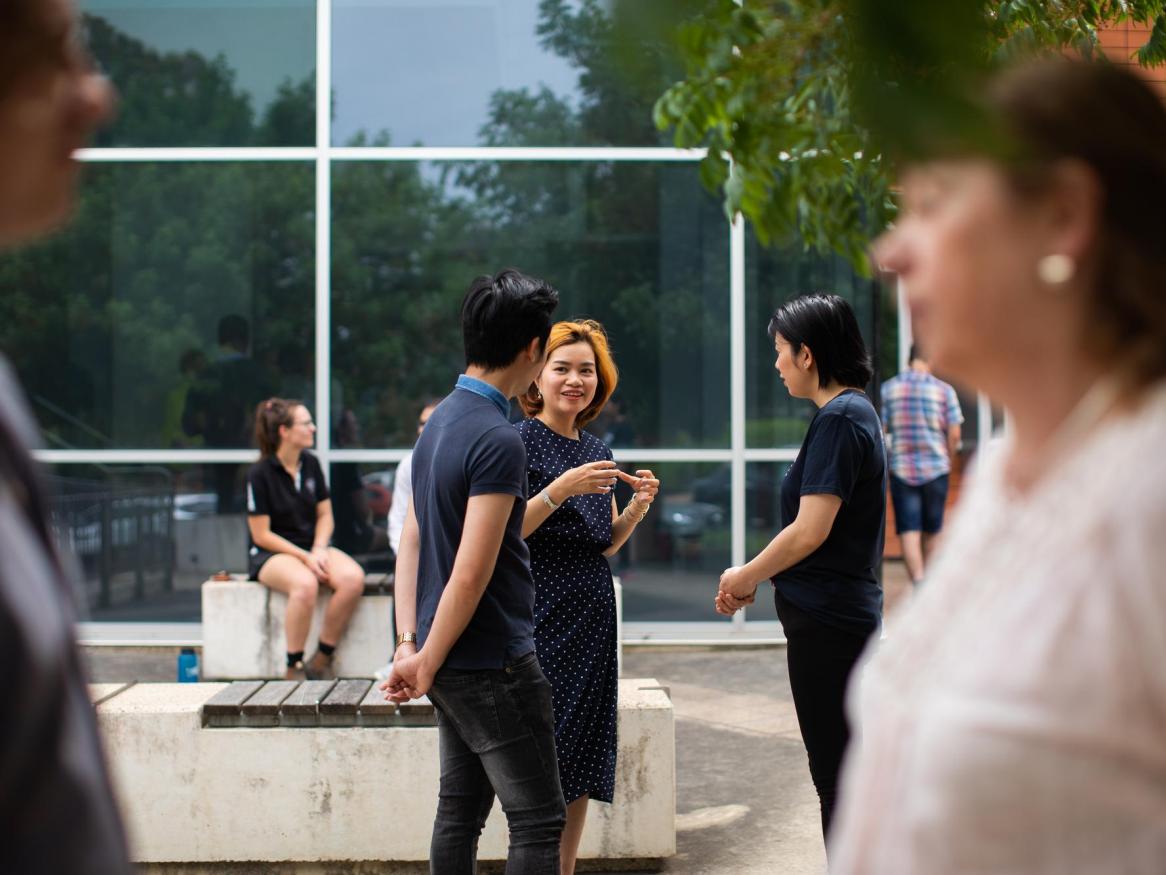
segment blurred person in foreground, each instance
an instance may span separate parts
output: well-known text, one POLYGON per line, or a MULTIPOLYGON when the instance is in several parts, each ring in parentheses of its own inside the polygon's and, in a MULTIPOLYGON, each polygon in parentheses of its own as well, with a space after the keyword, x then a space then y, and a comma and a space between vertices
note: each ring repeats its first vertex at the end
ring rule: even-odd
MULTIPOLYGON (((388 537, 390 546, 395 556, 398 550, 408 508, 412 501, 412 478, 411 474, 412 450, 398 464, 394 477, 392 497, 388 517, 388 537)), ((421 435, 429 418, 443 398, 434 398, 425 403, 419 414, 416 429, 418 438, 421 435)))
POLYGON ((932 374, 929 363, 916 345, 912 345, 907 369, 884 383, 881 390, 883 426, 888 437, 891 497, 905 565, 913 585, 920 583, 937 536, 942 528, 951 470, 958 451, 964 418, 955 389, 932 374))
MULTIPOLYGON (((50 536, 46 497, 29 449, 38 443, 37 430, 7 363, 0 361, 0 556, 0 657, 4 666, 0 688, 4 711, 0 728, 0 871, 23 873, 123 873, 129 871, 124 836, 114 801, 74 635, 75 610, 72 587, 50 536)), ((78 167, 71 155, 111 113, 113 97, 107 82, 95 73, 79 41, 75 11, 65 0, 0 0, 0 250, 31 242, 64 223, 73 208, 78 167)))
POLYGON ((911 166, 902 177, 905 212, 875 251, 880 264, 901 276, 920 336, 938 369, 985 392, 1010 412, 1011 432, 982 458, 917 597, 889 622, 887 639, 873 648, 849 697, 861 734, 850 752, 830 850, 832 871, 840 873, 1162 873, 1166 858, 1166 439, 1166 116, 1162 103, 1145 83, 1119 67, 1057 59, 1032 63, 997 75, 981 100, 989 123, 1005 134, 1002 150, 947 143, 937 157, 911 166))

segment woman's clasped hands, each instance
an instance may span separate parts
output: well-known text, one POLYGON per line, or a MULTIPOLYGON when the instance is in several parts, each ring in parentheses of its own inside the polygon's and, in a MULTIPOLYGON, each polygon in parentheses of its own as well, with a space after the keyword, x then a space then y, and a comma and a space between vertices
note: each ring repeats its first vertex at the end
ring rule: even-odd
POLYGON ((714 605, 717 612, 723 615, 730 616, 740 609, 754 602, 758 582, 753 580, 746 570, 746 566, 736 566, 726 569, 721 575, 717 594, 714 600, 714 605))

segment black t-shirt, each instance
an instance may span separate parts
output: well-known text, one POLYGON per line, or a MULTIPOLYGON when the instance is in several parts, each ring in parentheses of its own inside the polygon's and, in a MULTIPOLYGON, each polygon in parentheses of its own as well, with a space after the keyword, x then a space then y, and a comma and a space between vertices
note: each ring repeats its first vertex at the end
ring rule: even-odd
POLYGON ((496 669, 534 650, 533 625, 534 585, 529 564, 529 553, 521 532, 527 484, 525 449, 521 438, 494 400, 459 386, 435 408, 412 454, 413 503, 420 534, 417 588, 418 645, 424 646, 460 543, 468 500, 476 495, 510 494, 514 499, 494 571, 473 617, 447 657, 445 665, 457 669, 496 669))
POLYGON ((270 517, 271 531, 305 550, 310 550, 314 541, 317 516, 317 504, 331 498, 321 466, 314 455, 306 451, 301 453, 299 469, 295 478, 288 474, 277 457, 273 455, 262 459, 250 467, 247 480, 247 509, 250 516, 266 515, 270 517))
POLYGON ((866 396, 857 390, 847 390, 823 406, 813 418, 794 464, 788 469, 781 488, 781 520, 783 529, 795 520, 802 495, 827 494, 843 499, 826 541, 805 559, 772 578, 782 597, 823 623, 861 634, 870 634, 881 622, 882 592, 877 573, 882 555, 885 524, 886 458, 879 417, 866 396))

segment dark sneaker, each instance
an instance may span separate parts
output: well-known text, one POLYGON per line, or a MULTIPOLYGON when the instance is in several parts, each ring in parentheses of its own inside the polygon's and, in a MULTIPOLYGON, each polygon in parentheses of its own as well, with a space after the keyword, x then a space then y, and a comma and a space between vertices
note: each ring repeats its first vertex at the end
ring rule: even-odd
POLYGON ((304 668, 307 678, 311 680, 331 680, 337 678, 332 663, 332 658, 321 653, 317 652, 306 664, 304 668))
POLYGON ((293 665, 287 667, 285 674, 285 680, 291 680, 303 681, 308 679, 304 662, 300 660, 293 665))

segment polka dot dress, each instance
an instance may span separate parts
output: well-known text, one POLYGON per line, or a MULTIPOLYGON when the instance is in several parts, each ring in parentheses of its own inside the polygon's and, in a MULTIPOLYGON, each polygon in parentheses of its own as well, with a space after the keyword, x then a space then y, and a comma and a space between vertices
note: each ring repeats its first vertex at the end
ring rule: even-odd
MULTIPOLYGON (((610 567, 602 552, 612 544, 612 499, 609 494, 574 496, 566 500, 528 539, 535 590, 535 639, 539 663, 552 685, 556 741, 560 778, 567 803, 586 795, 599 801, 612 802, 616 757, 617 656, 615 599, 610 567)), ((584 431, 579 441, 563 437, 534 418, 516 424, 526 445, 530 494, 535 496, 563 472, 588 462, 613 458, 610 449, 594 436, 584 431)))

